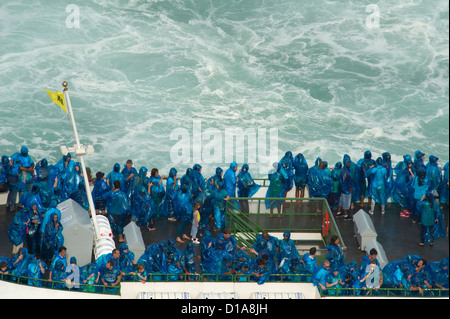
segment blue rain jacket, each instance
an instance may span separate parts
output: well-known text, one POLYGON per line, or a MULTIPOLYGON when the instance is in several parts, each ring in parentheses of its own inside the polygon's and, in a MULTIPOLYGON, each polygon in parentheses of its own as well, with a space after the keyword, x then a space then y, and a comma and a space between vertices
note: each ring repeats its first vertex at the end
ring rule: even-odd
POLYGON ((308 166, 307 162, 302 153, 298 153, 293 160, 293 163, 292 163, 294 171, 294 182, 297 189, 304 189, 307 183, 307 174, 309 169, 308 166))

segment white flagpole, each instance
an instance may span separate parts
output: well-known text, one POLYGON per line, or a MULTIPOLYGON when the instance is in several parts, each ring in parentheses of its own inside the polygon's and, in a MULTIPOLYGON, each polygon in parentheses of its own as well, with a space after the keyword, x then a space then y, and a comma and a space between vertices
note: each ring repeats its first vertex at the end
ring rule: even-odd
POLYGON ((67 86, 68 84, 65 80, 62 85, 64 86, 64 92, 66 103, 70 116, 77 146, 76 153, 80 160, 81 165, 84 179, 86 193, 87 195, 90 209, 94 228, 95 234, 95 240, 100 238, 100 235, 97 222, 94 203, 92 197, 86 168, 83 156, 85 154, 85 150, 80 143, 75 121, 72 109, 67 86))

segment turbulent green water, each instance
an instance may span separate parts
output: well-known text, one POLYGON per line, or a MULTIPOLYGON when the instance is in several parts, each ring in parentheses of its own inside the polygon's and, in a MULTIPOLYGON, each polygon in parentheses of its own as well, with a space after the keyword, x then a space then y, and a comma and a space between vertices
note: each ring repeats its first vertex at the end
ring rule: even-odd
MULTIPOLYGON (((61 82, 67 81, 81 142, 95 146, 96 152, 85 160, 95 170, 111 171, 115 161, 123 165, 128 158, 133 159, 136 167, 159 168, 165 175, 173 165, 181 172, 200 161, 205 176, 211 176, 216 166, 228 167, 230 156, 260 169, 254 175, 262 175, 289 149, 294 155, 302 151, 311 165, 318 155, 332 166, 347 152, 356 162, 368 148, 376 157, 388 150, 396 162, 419 149, 428 155, 433 154, 439 157, 441 167, 449 159, 449 4, 443 0, 377 1, 374 9, 372 1, 324 0, 307 1, 303 0, 91 0, 87 1, 1 0, 0 5, 0 154, 10 155, 26 144, 34 161, 46 157, 51 163, 61 159, 60 146, 74 144, 70 123, 64 112, 52 103, 42 88, 62 91, 61 82), (226 145, 226 128, 241 129, 258 133, 258 127, 267 133, 265 154, 261 154, 263 142, 258 142, 256 161, 246 155, 236 158, 239 153, 226 145), (175 132, 187 132, 190 140, 182 140, 175 132), (279 154, 270 157, 269 148, 276 146, 279 154), (175 153, 188 159, 180 164, 174 157, 175 153), (217 133, 214 141, 207 136, 208 129, 217 133), (201 131, 196 130, 193 120, 201 120, 201 131), (190 154, 175 149, 182 144, 190 154), (278 142, 269 146, 269 136, 278 142), (216 157, 208 157, 212 148, 216 157)), ((251 142, 239 150, 250 154, 251 142)))

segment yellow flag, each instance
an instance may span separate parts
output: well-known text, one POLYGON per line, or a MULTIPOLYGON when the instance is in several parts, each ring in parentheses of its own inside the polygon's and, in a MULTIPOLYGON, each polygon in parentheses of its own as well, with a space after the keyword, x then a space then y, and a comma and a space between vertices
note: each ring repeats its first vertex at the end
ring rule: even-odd
POLYGON ((68 113, 65 101, 64 94, 58 91, 54 92, 52 92, 48 90, 43 89, 44 91, 48 93, 52 101, 63 109, 66 113, 66 114, 68 113))

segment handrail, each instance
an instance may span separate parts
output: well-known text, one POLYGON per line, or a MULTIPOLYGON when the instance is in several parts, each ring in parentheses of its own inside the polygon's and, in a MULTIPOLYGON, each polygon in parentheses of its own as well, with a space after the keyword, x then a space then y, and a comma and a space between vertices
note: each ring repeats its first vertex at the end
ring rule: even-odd
POLYGON ((250 244, 250 240, 256 241, 256 236, 264 230, 270 231, 282 231, 287 230, 275 228, 263 229, 260 226, 260 218, 262 214, 267 215, 267 213, 261 211, 261 205, 265 205, 264 201, 269 200, 276 200, 290 203, 288 212, 283 212, 282 215, 289 217, 289 223, 287 228, 293 232, 320 232, 325 245, 333 235, 338 236, 342 247, 346 247, 328 203, 327 199, 321 198, 301 198, 255 197, 249 198, 245 198, 230 198, 226 203, 226 224, 230 229, 237 240, 246 246, 251 247, 253 243, 250 244), (296 228, 293 224, 293 216, 307 216, 309 215, 321 217, 316 228, 296 228), (322 203, 320 212, 294 212, 294 204, 298 202, 307 200, 310 201, 316 201, 322 203), (233 203, 245 200, 252 202, 257 202, 257 212, 252 212, 244 213, 233 203), (323 233, 322 222, 327 212, 330 223, 330 229, 326 237, 323 233), (250 215, 256 215, 256 222, 249 218, 250 215), (242 233, 246 237, 240 236, 242 233))
MULTIPOLYGON (((421 295, 416 291, 411 292, 403 288, 388 288, 382 287, 377 289, 373 288, 330 288, 322 289, 320 292, 321 297, 386 297, 416 297, 421 295)), ((449 297, 443 295, 443 291, 449 291, 436 288, 430 289, 423 289, 424 294, 420 297, 449 297)))
POLYGON ((79 283, 80 288, 76 288, 72 287, 70 288, 66 286, 66 282, 64 281, 51 280, 35 278, 24 276, 18 276, 11 274, 0 274, 0 280, 13 283, 27 286, 31 286, 41 288, 75 292, 88 293, 96 293, 112 295, 120 295, 120 283, 115 286, 95 285, 89 284, 79 283), (62 284, 63 288, 56 287, 54 286, 58 284, 62 284), (31 281, 34 284, 30 284, 31 281))

